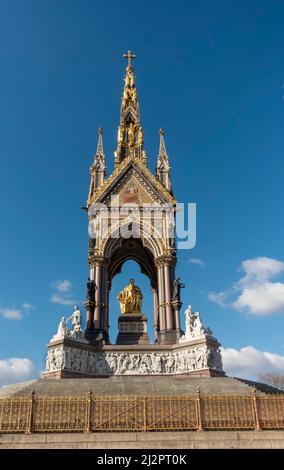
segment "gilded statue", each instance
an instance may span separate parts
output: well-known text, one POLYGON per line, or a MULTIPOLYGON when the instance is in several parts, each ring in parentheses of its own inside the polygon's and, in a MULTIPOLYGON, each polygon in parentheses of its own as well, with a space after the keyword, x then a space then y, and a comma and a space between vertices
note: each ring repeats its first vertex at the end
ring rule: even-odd
POLYGON ((123 140, 123 136, 124 132, 121 125, 120 127, 119 125, 118 129, 118 133, 117 137, 118 143, 121 143, 123 140))
POLYGON ((133 123, 130 123, 130 125, 128 129, 128 141, 129 145, 133 145, 134 141, 134 130, 133 123))
POLYGON ((133 88, 132 88, 130 93, 131 95, 131 99, 132 101, 136 101, 137 97, 137 91, 135 87, 133 88))
POLYGON ((129 88, 124 88, 123 95, 123 100, 126 102, 128 100, 129 96, 129 88))
POLYGON ((134 284, 134 280, 130 278, 130 284, 127 286, 119 293, 117 298, 120 302, 121 315, 128 314, 142 314, 142 302, 143 296, 141 291, 139 287, 134 284))
POLYGON ((125 79, 125 87, 127 87, 131 86, 132 82, 132 78, 131 75, 133 75, 130 70, 127 70, 127 71, 125 79))
POLYGON ((133 71, 131 71, 130 76, 130 86, 133 87, 134 85, 134 76, 133 71))
POLYGON ((137 139, 137 143, 140 147, 143 143, 143 134, 142 127, 139 127, 137 139))

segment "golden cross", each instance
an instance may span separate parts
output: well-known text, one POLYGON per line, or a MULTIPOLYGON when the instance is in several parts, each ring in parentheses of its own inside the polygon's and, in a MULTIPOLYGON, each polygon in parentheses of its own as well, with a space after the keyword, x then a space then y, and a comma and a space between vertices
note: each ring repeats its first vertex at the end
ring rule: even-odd
POLYGON ((130 50, 128 50, 127 54, 123 54, 123 57, 128 59, 128 67, 129 65, 131 68, 132 63, 131 65, 131 60, 135 58, 137 56, 131 53, 133 52, 130 50))

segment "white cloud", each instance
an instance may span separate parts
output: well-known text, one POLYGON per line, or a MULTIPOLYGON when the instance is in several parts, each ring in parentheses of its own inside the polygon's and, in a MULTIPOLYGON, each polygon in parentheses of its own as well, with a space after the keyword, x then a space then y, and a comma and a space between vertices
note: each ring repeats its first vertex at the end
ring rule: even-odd
POLYGON ((68 298, 58 294, 53 294, 50 299, 50 300, 52 303, 56 303, 60 305, 76 305, 77 302, 75 300, 71 299, 68 298))
POLYGON ((13 320, 21 320, 22 318, 22 314, 21 310, 14 308, 0 308, 0 316, 1 316, 6 319, 13 320))
POLYGON ((242 262, 240 270, 245 272, 245 276, 239 281, 237 285, 244 287, 255 283, 259 284, 263 284, 263 283, 284 271, 284 263, 275 259, 270 258, 266 257, 260 257, 252 259, 246 260, 242 262))
POLYGON ((27 303, 23 303, 22 305, 22 309, 16 308, 15 307, 9 308, 0 308, 0 317, 2 317, 9 320, 20 320, 26 315, 30 313, 30 310, 34 308, 35 307, 31 304, 27 303))
POLYGON ((70 292, 72 285, 72 284, 70 281, 66 280, 59 280, 57 281, 56 281, 52 284, 55 289, 60 292, 66 293, 70 292))
POLYGON ((33 305, 28 303, 24 303, 23 305, 22 303, 22 307, 27 310, 34 308, 33 307, 33 305))
POLYGON ((226 306, 226 302, 225 302, 228 296, 228 292, 224 291, 225 292, 209 292, 208 297, 211 301, 221 306, 226 306))
POLYGON ((22 307, 28 315, 29 314, 31 309, 32 310, 35 308, 34 305, 33 305, 29 303, 24 303, 23 302, 22 307))
POLYGON ((222 306, 230 306, 237 310, 245 310, 254 315, 266 315, 278 312, 284 309, 284 282, 273 282, 270 280, 284 271, 284 263, 278 260, 266 257, 259 257, 243 261, 239 270, 245 273, 241 279, 231 288, 222 292, 216 293, 212 292, 207 296, 210 300, 222 306), (225 304, 224 299, 228 298, 230 292, 239 295, 235 300, 231 300, 230 304, 225 304))
POLYGON ((0 386, 6 385, 22 381, 31 379, 37 377, 38 375, 31 360, 24 358, 12 358, 4 360, 0 360, 0 386))
POLYGON ((205 262, 202 260, 198 258, 190 258, 188 261, 189 264, 193 264, 198 265, 201 267, 204 267, 205 266, 205 262))
POLYGON ((223 364, 226 375, 242 378, 253 380, 258 379, 259 375, 269 372, 284 376, 284 357, 274 353, 263 351, 259 351, 250 345, 237 350, 232 348, 222 349, 223 364))
POLYGON ((245 274, 236 285, 236 288, 242 290, 237 300, 233 303, 233 307, 239 310, 244 309, 248 310, 250 313, 258 315, 264 315, 277 312, 284 308, 284 283, 278 282, 270 282, 271 278, 272 278, 284 271, 284 263, 275 259, 264 257, 260 257, 242 262, 241 267, 245 274))
POLYGON ((51 283, 51 284, 53 288, 56 292, 51 295, 50 301, 57 304, 62 305, 76 305, 77 301, 73 299, 72 298, 70 292, 72 287, 72 283, 68 280, 59 280, 51 283))
POLYGON ((252 286, 246 287, 242 292, 237 300, 233 303, 233 307, 238 310, 243 309, 248 309, 250 313, 257 315, 265 315, 277 312, 284 309, 284 283, 276 282, 274 283, 268 282, 263 284, 252 286))

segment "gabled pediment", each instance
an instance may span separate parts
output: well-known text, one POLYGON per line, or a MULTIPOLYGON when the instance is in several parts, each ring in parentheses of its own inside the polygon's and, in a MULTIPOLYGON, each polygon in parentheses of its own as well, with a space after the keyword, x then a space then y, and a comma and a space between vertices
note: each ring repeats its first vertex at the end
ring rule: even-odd
POLYGON ((156 202, 150 187, 143 182, 135 172, 131 169, 125 176, 114 188, 112 192, 113 197, 112 200, 112 205, 117 206, 132 204, 140 205, 145 204, 153 204, 156 202))
POLYGON ((161 205, 166 203, 175 204, 175 200, 171 193, 155 178, 144 164, 138 158, 128 157, 121 163, 104 183, 102 187, 96 191, 88 202, 88 206, 99 202, 108 205, 111 200, 115 201, 115 205, 128 204, 135 204, 139 205, 147 203, 151 204, 155 203, 161 205))

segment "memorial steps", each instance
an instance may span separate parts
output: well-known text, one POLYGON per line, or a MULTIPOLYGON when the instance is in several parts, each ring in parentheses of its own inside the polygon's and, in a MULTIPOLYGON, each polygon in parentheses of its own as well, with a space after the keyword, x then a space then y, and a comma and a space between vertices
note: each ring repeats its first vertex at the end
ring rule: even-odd
POLYGON ((181 395, 191 395, 196 393, 198 387, 201 394, 216 395, 248 395, 252 394, 254 385, 259 393, 277 392, 278 390, 263 384, 230 377, 220 377, 198 378, 183 376, 170 376, 164 377, 158 376, 138 377, 124 376, 124 377, 68 379, 56 380, 51 379, 47 380, 41 379, 28 381, 15 384, 0 388, 0 398, 16 396, 28 395, 34 390, 36 394, 48 396, 69 396, 84 395, 91 389, 94 395, 181 395))

